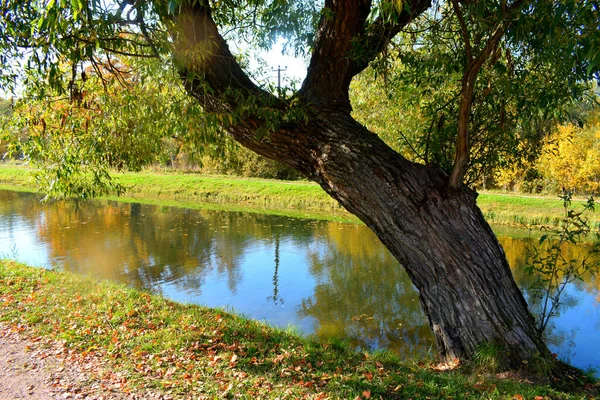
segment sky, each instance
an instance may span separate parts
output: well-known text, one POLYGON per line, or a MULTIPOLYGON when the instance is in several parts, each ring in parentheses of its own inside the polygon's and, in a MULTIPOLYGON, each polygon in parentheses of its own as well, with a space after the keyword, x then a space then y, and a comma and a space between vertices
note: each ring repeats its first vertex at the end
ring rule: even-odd
POLYGON ((287 55, 282 55, 282 42, 278 42, 268 55, 270 63, 274 65, 279 65, 287 67, 286 75, 291 78, 295 78, 301 81, 303 81, 306 75, 308 61, 301 58, 297 58, 287 55))
MULTIPOLYGON (((269 52, 262 51, 259 55, 266 63, 265 73, 260 75, 260 80, 267 80, 275 86, 277 85, 277 68, 279 67, 285 71, 281 71, 282 86, 289 84, 294 80, 301 84, 305 77, 308 64, 308 59, 298 58, 282 54, 283 45, 283 41, 278 41, 269 52)), ((9 99, 12 95, 6 92, 0 86, 0 97, 9 99)), ((258 62, 255 60, 250 62, 250 68, 258 69, 258 62)))
MULTIPOLYGON (((298 58, 288 55, 282 54, 283 45, 284 41, 278 41, 269 52, 262 51, 259 55, 266 62, 268 67, 265 72, 261 77, 262 79, 266 79, 276 86, 277 82, 277 69, 280 68, 286 71, 281 72, 282 86, 284 86, 295 80, 301 84, 306 76, 308 63, 309 59, 298 58)), ((257 62, 255 61, 250 63, 250 68, 257 68, 257 62)))

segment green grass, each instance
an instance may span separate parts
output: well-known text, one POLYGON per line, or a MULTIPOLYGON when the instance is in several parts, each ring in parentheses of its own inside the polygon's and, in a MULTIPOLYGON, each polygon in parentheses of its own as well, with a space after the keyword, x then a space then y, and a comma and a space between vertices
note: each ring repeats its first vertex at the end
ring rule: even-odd
POLYGON ((237 395, 241 398, 273 398, 352 399, 356 398, 393 399, 482 399, 543 398, 579 399, 598 394, 598 386, 587 385, 586 392, 568 393, 559 392, 547 386, 462 371, 438 372, 427 362, 420 363, 403 360, 387 352, 369 353, 354 352, 337 343, 321 343, 219 310, 175 303, 160 297, 107 282, 101 282, 69 273, 35 268, 0 259, 0 320, 10 324, 26 335, 64 341, 64 346, 77 354, 94 354, 106 363, 99 374, 117 374, 124 391, 169 391, 177 398, 228 398, 237 395))
POLYGON ((340 207, 315 184, 307 182, 292 182, 229 177, 221 176, 216 177, 182 173, 173 173, 163 174, 147 172, 143 174, 114 174, 128 188, 128 192, 133 195, 138 194, 149 197, 168 198, 184 197, 203 202, 220 203, 232 203, 270 208, 285 208, 337 212, 341 211, 340 207))
MULTIPOLYGON (((564 215, 564 210, 562 201, 557 196, 553 197, 532 196, 489 192, 483 192, 478 198, 478 204, 484 214, 487 221, 491 224, 497 224, 518 227, 558 226, 564 215)), ((592 225, 598 227, 600 223, 600 212, 595 212, 587 215, 592 225)), ((585 199, 581 198, 572 200, 571 207, 578 211, 582 210, 585 199)))
MULTIPOLYGON (((323 191, 317 184, 304 181, 283 181, 232 177, 228 176, 208 176, 182 172, 160 173, 147 171, 142 173, 115 173, 114 177, 127 188, 125 196, 107 198, 127 202, 138 202, 149 204, 171 205, 199 209, 212 209, 266 213, 296 217, 332 220, 358 223, 358 219, 349 213, 323 191)), ((0 163, 0 189, 35 191, 36 187, 31 175, 31 168, 0 163)))
POLYGON ((26 167, 10 164, 0 164, 0 188, 7 189, 12 189, 12 190, 20 188, 24 190, 35 190, 35 183, 30 174, 30 169, 26 167))
MULTIPOLYGON (((245 211, 285 215, 297 217, 336 220, 344 222, 358 222, 358 219, 344 210, 316 184, 304 181, 283 181, 259 179, 239 178, 227 176, 207 176, 190 173, 173 172, 169 173, 145 172, 141 173, 118 173, 114 175, 127 189, 126 195, 117 199, 121 201, 133 201, 145 203, 238 211, 245 211)), ((478 204, 490 224, 521 228, 558 225, 564 213, 561 200, 557 197, 541 197, 489 192, 483 192, 478 198, 478 204)), ((28 168, 9 164, 0 164, 0 188, 34 191, 35 187, 28 168)), ((600 212, 589 214, 590 221, 596 226, 600 226, 600 212)), ((572 201, 575 207, 582 207, 583 198, 572 201)))

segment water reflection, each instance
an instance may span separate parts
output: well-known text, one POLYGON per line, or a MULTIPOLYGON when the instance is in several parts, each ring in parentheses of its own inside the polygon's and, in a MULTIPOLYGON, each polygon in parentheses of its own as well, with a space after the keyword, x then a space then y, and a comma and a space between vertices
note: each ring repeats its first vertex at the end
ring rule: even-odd
MULTIPOLYGON (((600 368, 600 351, 597 346, 598 336, 600 332, 600 288, 597 277, 589 275, 585 281, 575 281, 568 285, 561 297, 561 304, 557 314, 551 318, 545 332, 545 340, 553 351, 557 352, 561 359, 584 368, 591 366, 600 368)), ((529 288, 534 280, 533 276, 524 272, 523 268, 526 264, 527 249, 537 244, 539 240, 530 238, 499 237, 517 281, 522 288, 529 288)), ((585 245, 565 245, 562 255, 568 260, 582 260, 589 248, 585 245)), ((533 300, 531 295, 526 289, 525 296, 534 315, 540 312, 542 304, 533 300)))
POLYGON ((309 270, 316 279, 313 296, 303 300, 300 315, 314 317, 319 323, 315 333, 323 339, 334 337, 347 339, 351 344, 364 348, 387 348, 408 356, 417 355, 429 349, 432 339, 426 319, 421 310, 417 294, 407 275, 394 258, 386 251, 382 251, 382 246, 365 227, 333 224, 327 224, 318 231, 324 239, 323 246, 309 251, 309 270))
MULTIPOLYGON (((281 326, 294 325, 306 333, 313 333, 322 339, 341 338, 360 348, 387 348, 407 356, 419 355, 431 351, 433 342, 415 290, 404 271, 367 228, 355 225, 303 220, 257 214, 194 210, 112 202, 77 203, 73 202, 53 202, 41 204, 38 196, 0 190, 0 254, 9 255, 14 245, 22 262, 46 266, 57 265, 67 270, 121 282, 131 286, 160 293, 176 300, 232 309, 245 315, 281 326)), ((600 350, 596 345, 600 324, 600 291, 598 278, 569 287, 569 304, 553 321, 548 331, 548 342, 560 356, 581 367, 600 366, 600 350)), ((522 272, 528 241, 505 236, 500 238, 519 284, 526 288, 531 282, 531 277, 522 272)), ((581 247, 568 249, 574 257, 586 250, 581 247)))
POLYGON ((275 255, 274 262, 275 262, 273 278, 272 280, 273 284, 273 292, 272 296, 268 296, 267 299, 271 301, 275 304, 283 304, 284 302, 283 298, 278 294, 279 292, 278 288, 279 284, 279 278, 278 273, 279 275, 280 249, 280 241, 279 234, 275 233, 275 255))

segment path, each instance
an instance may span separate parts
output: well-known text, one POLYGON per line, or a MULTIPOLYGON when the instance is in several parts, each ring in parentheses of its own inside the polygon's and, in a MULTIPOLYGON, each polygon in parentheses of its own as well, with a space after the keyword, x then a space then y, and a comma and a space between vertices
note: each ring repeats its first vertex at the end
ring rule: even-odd
POLYGON ((11 400, 24 399, 35 400, 80 399, 115 400, 170 399, 172 397, 159 394, 129 394, 122 391, 117 377, 110 373, 104 373, 102 379, 102 361, 95 357, 88 355, 77 354, 69 350, 59 342, 36 338, 30 338, 18 332, 18 329, 0 322, 0 400, 11 400))

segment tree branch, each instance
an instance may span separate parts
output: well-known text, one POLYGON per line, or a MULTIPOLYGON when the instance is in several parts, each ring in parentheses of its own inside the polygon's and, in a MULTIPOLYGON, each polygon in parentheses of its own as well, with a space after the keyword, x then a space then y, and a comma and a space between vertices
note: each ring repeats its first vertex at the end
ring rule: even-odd
POLYGON ((479 72, 484 63, 489 57, 495 49, 504 34, 505 29, 502 21, 496 28, 492 35, 488 39, 484 48, 476 58, 469 61, 463 75, 461 89, 461 100, 458 121, 456 151, 454 164, 450 179, 449 186, 455 189, 460 188, 469 165, 470 157, 469 134, 469 121, 473 101, 475 84, 479 72))
POLYGON ((430 6, 432 0, 413 0, 409 8, 403 8, 396 18, 386 18, 379 16, 373 23, 368 23, 368 17, 372 8, 370 0, 327 0, 325 4, 324 11, 317 34, 315 48, 309 65, 307 77, 302 86, 299 94, 314 104, 324 107, 336 108, 349 113, 351 109, 348 93, 350 83, 353 77, 365 69, 371 61, 384 51, 392 39, 402 29, 430 6))
POLYGON ((456 14, 461 29, 461 33, 465 46, 465 50, 467 58, 467 61, 469 64, 472 60, 472 53, 470 37, 469 33, 464 17, 457 0, 451 0, 452 5, 456 14))
POLYGON ((246 96, 264 96, 274 98, 271 94, 261 89, 255 85, 237 62, 231 53, 226 42, 219 33, 216 25, 212 18, 209 6, 196 3, 184 6, 176 19, 178 31, 174 33, 176 62, 181 72, 186 74, 185 81, 197 88, 198 84, 209 83, 212 96, 226 95, 237 90, 236 96, 225 99, 232 107, 240 100, 239 95, 246 96))
POLYGON ((380 16, 372 23, 368 25, 362 34, 358 39, 358 42, 365 52, 361 57, 355 60, 355 64, 352 72, 354 76, 363 71, 378 55, 382 53, 396 35, 424 12, 431 6, 431 0, 413 0, 408 8, 404 7, 395 20, 391 20, 380 16))
POLYGON ((175 62, 187 92, 198 100, 206 112, 219 117, 219 124, 240 144, 261 155, 286 163, 306 175, 313 175, 315 166, 307 161, 308 151, 298 140, 297 132, 303 123, 292 119, 286 119, 285 114, 289 107, 289 103, 256 86, 238 64, 218 30, 211 16, 210 7, 196 3, 184 6, 175 20, 174 44, 175 48, 175 62))
POLYGON ((351 110, 348 92, 352 74, 352 61, 351 56, 353 41, 363 32, 371 7, 371 2, 367 0, 326 0, 315 41, 315 45, 306 76, 299 94, 309 102, 322 107, 339 108, 347 112, 351 110))
POLYGON ((156 58, 160 58, 160 55, 158 50, 154 42, 150 36, 148 32, 146 24, 144 19, 144 15, 143 8, 139 7, 137 13, 138 11, 138 15, 137 15, 139 23, 140 29, 149 46, 151 47, 152 51, 156 57, 156 58))
MULTIPOLYGON (((457 136, 455 159, 449 182, 449 187, 456 189, 460 188, 469 166, 470 158, 469 131, 469 122, 474 94, 474 89, 479 71, 485 62, 496 49, 506 30, 512 21, 509 20, 514 12, 518 11, 523 4, 523 0, 517 0, 508 7, 506 7, 504 1, 502 4, 503 13, 502 18, 486 42, 485 46, 475 59, 467 55, 468 61, 461 82, 461 99, 458 119, 457 136)), ((469 41, 469 37, 462 35, 465 42, 465 50, 467 54, 471 52, 469 41)), ((456 13, 461 25, 465 23, 463 18, 461 23, 462 13, 456 13)), ((453 5, 456 4, 456 9, 460 10, 455 0, 452 0, 453 5)), ((464 29, 460 29, 466 32, 466 24, 464 29)))

